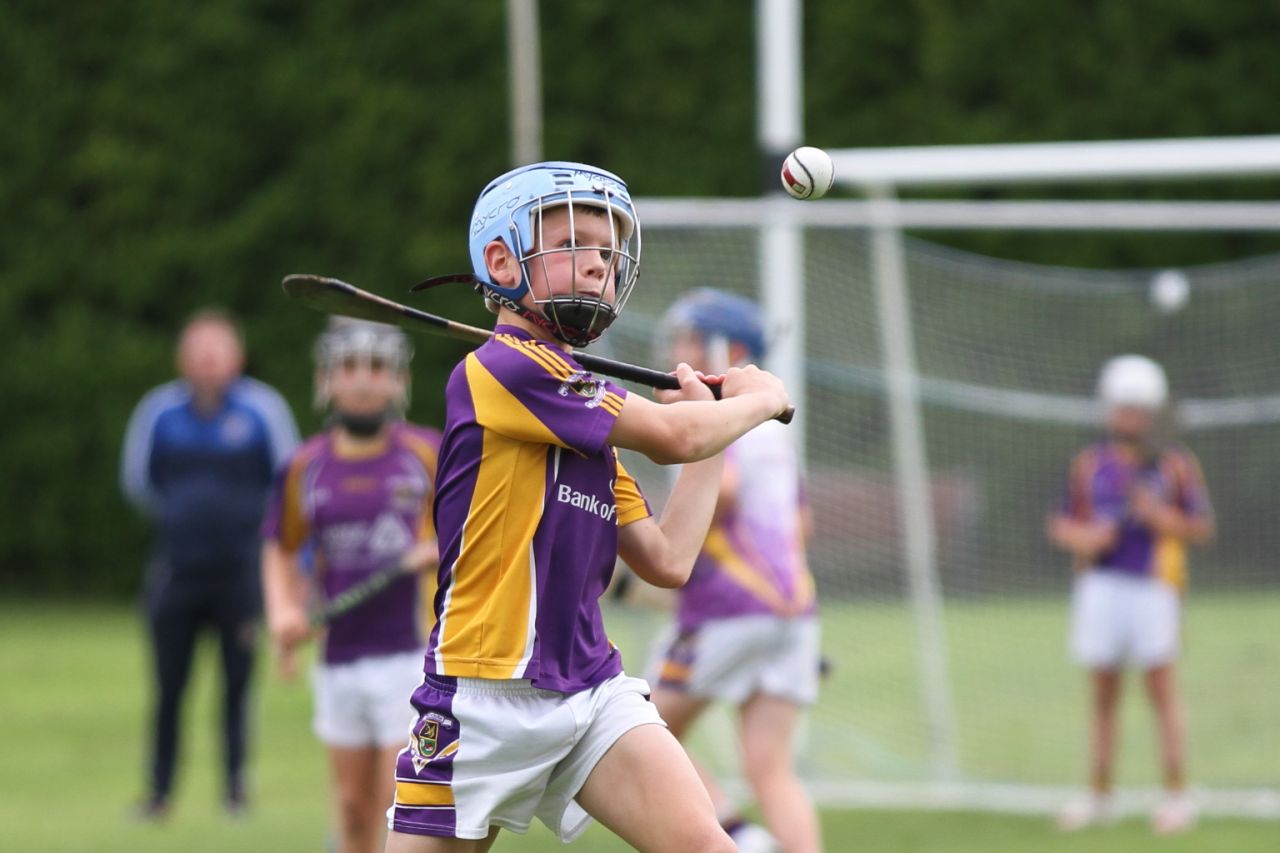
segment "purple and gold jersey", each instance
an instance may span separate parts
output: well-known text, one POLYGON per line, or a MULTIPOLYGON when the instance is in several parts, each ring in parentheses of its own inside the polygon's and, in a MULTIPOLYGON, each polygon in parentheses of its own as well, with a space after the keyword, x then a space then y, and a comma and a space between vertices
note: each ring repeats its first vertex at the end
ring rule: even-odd
POLYGON ((435 675, 499 679, 530 679, 537 687, 571 694, 598 684, 621 671, 620 654, 606 636, 598 600, 610 580, 617 556, 619 528, 651 515, 646 501, 606 440, 623 405, 626 390, 591 375, 559 348, 542 343, 517 327, 499 325, 493 338, 457 365, 446 387, 446 423, 440 457, 435 514, 441 552, 435 626, 430 636, 425 671, 435 675))
MULTIPOLYGON (((434 536, 431 505, 440 434, 429 429, 398 422, 392 426, 386 442, 376 446, 370 454, 354 458, 336 453, 331 435, 323 432, 303 444, 280 473, 263 528, 264 538, 277 540, 285 550, 296 553, 309 541, 325 598, 330 600, 382 569, 395 564, 416 542, 434 536)), ((392 582, 377 595, 331 622, 325 638, 324 661, 331 664, 346 663, 360 658, 421 649, 423 645, 420 627, 416 575, 407 575, 392 582)))
POLYGON ((726 466, 736 476, 737 486, 732 505, 718 511, 687 584, 682 591, 676 616, 680 632, 692 631, 708 620, 760 614, 804 616, 816 613, 814 585, 805 554, 802 514, 804 505, 796 456, 781 423, 770 421, 745 434, 726 450, 726 466))
POLYGON ((1191 516, 1209 516, 1212 511, 1200 466, 1190 450, 1178 447, 1163 449, 1153 459, 1141 460, 1111 442, 1101 441, 1081 451, 1071 465, 1064 505, 1064 513, 1081 520, 1109 520, 1118 525, 1119 534, 1115 546, 1095 561, 1094 568, 1143 577, 1156 577, 1180 589, 1186 584, 1186 544, 1174 537, 1160 537, 1132 516, 1129 510, 1131 492, 1140 485, 1150 489, 1162 501, 1191 516))

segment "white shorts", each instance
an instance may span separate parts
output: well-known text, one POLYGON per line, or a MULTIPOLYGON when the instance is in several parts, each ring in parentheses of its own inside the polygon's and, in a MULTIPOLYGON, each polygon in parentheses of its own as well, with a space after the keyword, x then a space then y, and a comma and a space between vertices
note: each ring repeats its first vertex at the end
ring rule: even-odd
POLYGON ((1180 593, 1167 583, 1156 578, 1138 577, 1108 571, 1090 570, 1076 577, 1073 593, 1070 645, 1071 654, 1078 663, 1094 669, 1116 669, 1128 664, 1149 669, 1177 660, 1180 642, 1180 593))
POLYGON ((646 724, 665 725, 648 699, 649 687, 645 681, 620 674, 588 690, 571 695, 533 688, 527 680, 447 679, 427 675, 412 698, 419 715, 396 765, 396 801, 388 813, 388 827, 398 832, 468 839, 484 839, 493 826, 524 834, 535 816, 567 843, 582 833, 590 823, 590 817, 573 799, 605 752, 628 730, 646 724))
POLYGON ((656 641, 650 658, 649 677, 660 685, 701 697, 742 704, 756 692, 785 699, 802 706, 812 705, 817 699, 820 661, 820 627, 816 617, 785 618, 769 615, 752 615, 708 621, 691 633, 679 635, 674 624, 656 641))
POLYGON ((313 730, 320 740, 330 746, 354 748, 371 746, 387 747, 403 745, 406 732, 415 718, 408 699, 422 679, 424 652, 408 652, 368 657, 344 664, 316 664, 312 677, 315 705, 313 730))

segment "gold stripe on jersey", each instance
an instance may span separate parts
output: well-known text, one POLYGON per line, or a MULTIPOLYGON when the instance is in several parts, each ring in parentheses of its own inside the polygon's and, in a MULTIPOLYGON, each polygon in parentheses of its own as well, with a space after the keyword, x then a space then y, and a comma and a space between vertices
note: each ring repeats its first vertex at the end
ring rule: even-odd
POLYGON ((624 399, 610 391, 606 391, 600 402, 601 407, 616 417, 621 414, 624 399))
POLYGON ((524 340, 512 337, 514 341, 518 342, 522 347, 540 356, 554 367, 554 372, 558 372, 563 379, 571 375, 580 371, 580 367, 570 363, 559 349, 533 340, 524 340))
POLYGON ((520 677, 534 627, 530 610, 535 590, 532 544, 543 510, 547 448, 485 430, 481 460, 463 534, 462 549, 452 568, 452 580, 436 654, 443 675, 503 679, 520 677))
POLYGON ((478 424, 487 430, 494 431, 511 438, 533 443, 550 444, 568 448, 566 444, 515 396, 503 386, 474 354, 466 356, 465 371, 478 424))
POLYGON ((706 554, 718 563, 728 577, 749 592, 758 599, 778 612, 785 612, 792 609, 769 581, 761 576, 735 549, 723 529, 714 525, 708 535, 703 548, 706 554))
POLYGON ((309 524, 302 510, 302 480, 308 466, 314 459, 316 453, 311 446, 307 446, 294 455, 290 462, 283 487, 279 544, 286 550, 292 552, 298 551, 310 533, 309 524))
POLYGON ((536 591, 531 544, 542 516, 547 466, 548 444, 564 445, 491 375, 474 356, 467 357, 466 371, 478 423, 485 427, 479 465, 463 531, 461 550, 454 564, 436 654, 440 674, 464 677, 499 678, 520 677, 534 629, 532 606, 536 591), (511 438, 500 428, 514 422, 519 427, 511 438))
POLYGON ((412 806, 454 806, 454 796, 450 783, 437 783, 414 781, 396 780, 395 801, 397 805, 412 806))
MULTIPOLYGON (((505 334, 494 336, 496 340, 524 354, 537 363, 558 379, 565 380, 581 370, 572 365, 558 352, 553 348, 537 342, 505 334)), ((600 403, 601 407, 616 417, 622 410, 623 398, 611 391, 605 391, 600 403)))
MULTIPOLYGON (((564 359, 562 355, 553 348, 534 341, 526 341, 511 334, 499 334, 493 338, 541 365, 550 374, 562 381, 581 371, 564 359)), ((611 391, 605 391, 600 400, 600 407, 616 418, 622 414, 622 397, 611 391)))
POLYGON ((504 334, 495 336, 495 340, 525 355, 542 366, 550 373, 560 379, 566 379, 575 371, 564 359, 560 357, 550 348, 532 341, 527 341, 511 335, 504 334))
POLYGON ((1185 589, 1187 581, 1187 568, 1186 549, 1184 544, 1178 537, 1162 536, 1156 539, 1153 552, 1155 574, 1160 580, 1180 591, 1185 589))
POLYGON ((650 512, 636 482, 622 464, 615 448, 614 453, 617 469, 617 476, 614 487, 615 504, 617 508, 617 524, 619 528, 651 516, 650 512))

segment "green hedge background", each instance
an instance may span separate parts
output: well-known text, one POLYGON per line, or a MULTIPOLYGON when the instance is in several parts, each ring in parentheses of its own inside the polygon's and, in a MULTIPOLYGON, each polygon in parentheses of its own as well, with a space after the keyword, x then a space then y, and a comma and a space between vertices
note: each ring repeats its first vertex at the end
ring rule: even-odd
MULTIPOLYGON (((310 344, 323 321, 287 303, 277 283, 288 272, 321 272, 394 296, 425 275, 466 269, 465 223, 477 190, 510 164, 504 4, 498 0, 361 3, 350 0, 218 0, 197 4, 139 0, 126 4, 13 0, 0 6, 0 94, 0 337, 8 349, 0 387, 7 415, 0 465, 0 588, 14 594, 126 595, 137 588, 148 532, 120 498, 115 477, 127 414, 145 390, 171 377, 174 334, 184 315, 205 304, 223 305, 245 320, 251 373, 281 388, 307 432, 319 425, 309 408, 310 344)), ((808 0, 805 13, 806 130, 810 143, 826 146, 981 143, 1275 133, 1280 66, 1274 59, 1278 5, 1258 0, 1214 4, 1192 0, 965 2, 958 0, 808 0)), ((761 189, 755 141, 752 3, 543 1, 541 7, 546 156, 596 162, 625 176, 637 195, 753 195, 761 189)), ((1269 236, 1117 237, 979 233, 929 236, 974 250, 1027 260, 1099 266, 1160 266, 1210 261, 1278 250, 1280 241, 1269 236)), ((1275 180, 1134 187, 1028 188, 996 194, 1271 199, 1280 187, 1275 180)), ((413 418, 439 421, 441 381, 462 350, 444 341, 418 339, 413 418)), ((474 296, 432 293, 431 308, 470 323, 488 322, 474 296)))

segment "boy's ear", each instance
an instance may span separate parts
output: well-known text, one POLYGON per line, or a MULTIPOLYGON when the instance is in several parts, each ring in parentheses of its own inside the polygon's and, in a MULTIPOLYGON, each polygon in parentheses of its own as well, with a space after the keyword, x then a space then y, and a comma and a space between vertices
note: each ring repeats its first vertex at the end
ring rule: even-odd
POLYGON ((491 281, 503 287, 511 287, 520 281, 521 273, 519 265, 505 243, 500 240, 493 240, 484 247, 484 257, 491 281))

